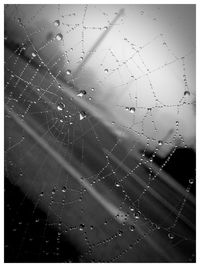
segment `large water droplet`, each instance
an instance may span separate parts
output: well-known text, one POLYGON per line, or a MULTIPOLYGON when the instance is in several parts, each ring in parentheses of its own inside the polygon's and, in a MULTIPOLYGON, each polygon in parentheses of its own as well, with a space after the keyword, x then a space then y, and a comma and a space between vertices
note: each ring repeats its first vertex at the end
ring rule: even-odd
POLYGON ((136 211, 135 214, 135 219, 139 219, 140 217, 140 211, 136 211))
POLYGON ((122 236, 123 232, 121 229, 118 233, 119 236, 122 236))
POLYGON ((54 22, 54 26, 58 27, 60 24, 60 20, 55 20, 54 22))
POLYGON ((129 111, 131 112, 129 113, 135 113, 135 108, 134 107, 130 107, 129 111))
POLYGON ((66 192, 66 187, 64 186, 63 185, 62 190, 63 193, 66 192))
POLYGON ((174 239, 174 234, 172 233, 168 233, 168 238, 170 239, 174 239))
POLYGON ((185 91, 184 94, 184 96, 190 96, 190 92, 189 91, 185 91))
POLYGON ((60 111, 61 111, 65 108, 65 104, 63 103, 59 103, 57 106, 57 110, 60 111))
POLYGON ((36 57, 36 53, 34 52, 32 52, 32 56, 33 58, 36 57))
POLYGON ((68 69, 66 72, 67 75, 71 75, 71 70, 68 69))
POLYGON ((55 189, 56 188, 52 189, 52 195, 54 195, 56 191, 55 189))
POLYGON ((85 111, 81 111, 79 114, 79 119, 82 120, 86 118, 86 116, 87 116, 85 111))
POLYGON ((85 226, 84 224, 80 224, 79 229, 80 231, 84 231, 83 230, 85 226))
POLYGON ((77 96, 82 97, 85 95, 86 95, 86 91, 85 90, 81 90, 77 95, 77 96))
POLYGON ((59 32, 56 36, 56 38, 59 42, 60 41, 63 39, 63 35, 60 33, 59 32))
POLYGON ((159 146, 162 146, 163 145, 163 141, 161 140, 159 140, 158 143, 159 146))
POLYGON ((194 179, 189 179, 189 183, 192 184, 194 183, 194 179))
POLYGON ((116 187, 120 187, 120 185, 117 181, 115 184, 116 187))

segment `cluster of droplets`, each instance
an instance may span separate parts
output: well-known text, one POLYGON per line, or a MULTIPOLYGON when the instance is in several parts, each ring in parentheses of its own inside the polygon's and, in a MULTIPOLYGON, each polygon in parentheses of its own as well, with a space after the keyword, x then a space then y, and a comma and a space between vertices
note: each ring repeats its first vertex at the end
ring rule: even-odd
MULTIPOLYGON (((136 226, 137 221, 139 220, 141 216, 141 212, 135 208, 131 207, 130 209, 131 213, 136 221, 136 223, 129 226, 129 231, 134 232, 137 227, 136 226)), ((72 227, 71 226, 71 230, 77 229, 81 232, 84 232, 86 229, 86 225, 82 223, 81 222, 78 226, 72 227)), ((184 97, 186 97, 190 96, 190 92, 187 86, 186 79, 186 75, 184 74, 185 89, 184 93, 184 97)), ((65 110, 65 105, 63 102, 59 102, 58 104, 57 102, 57 110, 60 113, 65 110)), ((80 111, 78 112, 79 120, 83 120, 87 117, 87 113, 84 111, 80 111)), ((81 90, 77 93, 77 97, 82 98, 84 98, 87 94, 86 90, 81 90)), ((57 33, 55 38, 58 42, 63 40, 63 34, 61 33, 57 33)), ((137 108, 133 107, 126 107, 125 109, 131 113, 134 114, 137 108)), ((115 187, 119 189, 121 188, 123 189, 121 182, 122 181, 119 181, 115 183, 115 187)), ((56 19, 53 23, 55 27, 59 27, 61 23, 60 24, 60 20, 56 19)), ((122 237, 124 233, 120 228, 116 235, 120 237, 122 237)), ((52 200, 55 195, 56 193, 56 188, 53 188, 51 194, 52 200)), ((174 239, 174 234, 171 232, 168 233, 168 238, 170 239, 174 239)), ((63 186, 61 190, 63 194, 67 192, 67 186, 63 186)), ((67 77, 68 76, 72 75, 72 72, 69 68, 66 72, 67 77)), ((37 55, 37 51, 33 51, 31 55, 34 59, 37 55)), ((158 140, 158 146, 162 146, 163 145, 163 141, 162 140, 158 140)), ((191 185, 195 182, 193 178, 189 179, 189 184, 191 185)), ((110 69, 106 68, 105 67, 104 72, 105 73, 111 72, 110 69)), ((44 191, 43 191, 39 194, 40 198, 44 197, 44 191)), ((23 27, 22 20, 18 19, 18 23, 23 27)), ((131 43, 131 46, 135 52, 135 48, 135 44, 131 43)), ((94 230, 95 228, 92 224, 89 228, 90 230, 94 230)), ((134 75, 131 75, 131 79, 136 80, 137 80, 134 75)), ((79 58, 82 62, 84 58, 85 57, 81 56, 79 58)), ((108 225, 108 221, 106 220, 105 219, 104 225, 108 225)), ((144 11, 140 11, 140 15, 144 15, 144 11)), ((147 108, 148 111, 151 112, 153 108, 147 108)), ((39 224, 39 219, 38 218, 34 221, 39 224)), ((106 26, 102 28, 107 31, 108 27, 106 26)), ((83 26, 83 30, 90 27, 83 26)), ((60 89, 62 85, 58 84, 58 88, 60 89)), ((129 248, 132 249, 134 245, 130 245, 129 248)), ((59 233, 57 242, 59 243, 59 238, 60 234, 59 233)), ((38 86, 37 90, 38 92, 41 90, 38 86)), ((166 46, 166 42, 163 42, 163 45, 166 46)), ((91 88, 91 91, 94 91, 94 88, 91 88)), ((63 119, 60 119, 60 122, 63 122, 63 119)), ((126 38, 126 42, 130 43, 126 38)), ((136 243, 139 243, 139 238, 136 243)), ((140 50, 136 50, 137 54, 138 52, 140 50)), ((69 63, 69 60, 67 60, 67 63, 69 63)), ((91 100, 90 96, 88 100, 91 100)), ((113 239, 108 239, 109 240, 108 242, 113 239)), ((72 50, 70 51, 73 51, 73 47, 72 50)), ((105 16, 107 16, 106 13, 105 16)), ((72 124, 72 122, 69 123, 72 124)), ((60 226, 59 223, 58 226, 60 226)), ((71 116, 70 114, 69 117, 71 116)))

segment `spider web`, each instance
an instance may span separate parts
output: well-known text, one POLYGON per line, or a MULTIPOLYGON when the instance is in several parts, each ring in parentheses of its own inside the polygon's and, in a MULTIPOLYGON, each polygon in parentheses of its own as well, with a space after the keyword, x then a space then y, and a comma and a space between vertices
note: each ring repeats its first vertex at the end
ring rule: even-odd
MULTIPOLYGON (((20 232, 18 249, 15 255, 16 262, 33 249, 30 244, 34 239, 39 249, 31 256, 34 263, 34 257, 47 262, 52 253, 58 262, 78 261, 62 254, 64 250, 62 240, 69 239, 79 252, 78 262, 182 262, 195 261, 195 199, 191 191, 194 186, 195 174, 187 173, 181 183, 172 177, 165 170, 169 163, 175 164, 174 155, 180 147, 187 149, 192 144, 185 132, 184 117, 190 116, 195 103, 195 90, 192 60, 195 53, 195 48, 177 50, 168 33, 162 32, 162 11, 168 7, 153 6, 87 5, 5 5, 5 174, 16 187, 12 188, 13 192, 18 188, 25 193, 15 209, 11 211, 12 237, 20 232), (29 220, 19 218, 26 199, 31 200, 33 204, 29 220), (31 236, 31 229, 41 223, 41 231, 36 231, 36 236, 31 236), (57 238, 49 243, 51 237, 48 228, 55 229, 57 238), (163 159, 161 164, 155 163, 159 156, 163 159), (20 233, 21 224, 25 224, 25 230, 20 233), (44 211, 46 215, 41 215, 40 210, 44 211), (164 115, 170 114, 170 119, 164 115)), ((12 245, 5 240, 5 249, 12 251, 12 245)), ((193 133, 194 124, 189 124, 193 133)))

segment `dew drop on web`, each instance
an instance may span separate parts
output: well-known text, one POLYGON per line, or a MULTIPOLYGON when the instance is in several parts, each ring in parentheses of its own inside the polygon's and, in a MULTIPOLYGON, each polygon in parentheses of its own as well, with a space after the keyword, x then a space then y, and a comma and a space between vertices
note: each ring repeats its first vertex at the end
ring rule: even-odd
POLYGON ((86 91, 84 90, 80 90, 80 91, 77 95, 77 96, 82 97, 85 95, 86 95, 86 91))
POLYGON ((120 187, 120 185, 117 181, 115 184, 115 187, 120 187))
POLYGON ((60 27, 60 21, 59 20, 55 20, 54 22, 54 26, 58 27, 59 25, 60 27))
POLYGON ((60 33, 59 32, 56 36, 56 40, 61 41, 63 39, 63 35, 60 33))
POLYGON ((33 58, 36 57, 36 53, 34 52, 32 52, 32 56, 33 58))
POLYGON ((139 219, 140 217, 140 213, 141 212, 137 211, 135 213, 135 219, 139 219))
POLYGON ((129 113, 135 113, 135 108, 134 107, 130 107, 129 111, 131 112, 129 113))
POLYGON ((85 119, 87 115, 85 111, 81 111, 79 114, 79 119, 81 120, 85 119))
POLYGON ((190 96, 190 92, 189 91, 185 91, 184 94, 184 96, 190 96))
POLYGON ((163 141, 161 140, 159 140, 158 143, 159 146, 162 146, 163 145, 163 141))
POLYGON ((172 233, 168 233, 168 238, 170 239, 174 239, 174 234, 172 233))
POLYGON ((71 70, 68 69, 66 72, 67 75, 71 75, 71 70))
POLYGON ((122 236, 123 232, 121 229, 118 233, 119 236, 122 236))
POLYGON ((79 226, 79 230, 82 231, 84 230, 85 225, 84 224, 80 224, 79 226))
POLYGON ((62 190, 63 193, 66 192, 66 187, 64 186, 63 185, 62 190))
POLYGON ((194 179, 190 178, 192 179, 189 179, 189 184, 193 184, 194 183, 194 179))
POLYGON ((57 110, 59 111, 61 111, 65 108, 65 104, 61 102, 61 104, 60 102, 57 106, 57 110))

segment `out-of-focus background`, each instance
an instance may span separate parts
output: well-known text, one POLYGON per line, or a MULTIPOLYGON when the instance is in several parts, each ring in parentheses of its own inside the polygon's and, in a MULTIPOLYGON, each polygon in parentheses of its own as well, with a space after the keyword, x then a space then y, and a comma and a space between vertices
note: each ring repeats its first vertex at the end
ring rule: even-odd
POLYGON ((194 261, 195 257, 195 86, 195 5, 5 5, 5 174, 5 219, 6 223, 5 236, 5 258, 6 262, 37 261, 98 261, 137 262, 181 262, 194 261), (17 244, 21 243, 16 252, 15 244, 10 245, 14 234, 18 234, 17 244), (69 254, 65 254, 66 241, 69 254), (30 213, 24 211, 26 206, 30 213))

